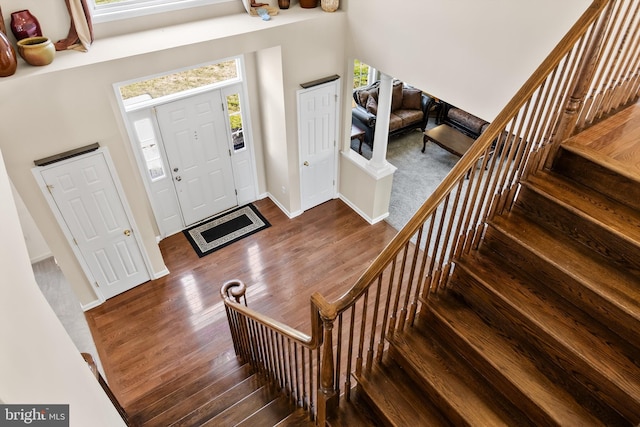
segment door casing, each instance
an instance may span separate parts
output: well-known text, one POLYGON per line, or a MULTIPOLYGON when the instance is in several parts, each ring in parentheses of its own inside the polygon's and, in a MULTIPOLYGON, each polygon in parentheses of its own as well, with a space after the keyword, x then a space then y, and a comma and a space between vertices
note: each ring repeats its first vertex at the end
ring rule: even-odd
POLYGON ((132 213, 128 203, 121 183, 118 176, 109 152, 106 147, 100 147, 97 150, 68 159, 62 160, 54 164, 46 166, 41 166, 32 168, 32 172, 52 212, 80 265, 82 270, 87 278, 100 303, 104 302, 106 298, 98 285, 95 277, 84 257, 84 255, 80 249, 74 242, 74 238, 72 233, 48 188, 42 173, 43 171, 56 166, 80 159, 92 156, 102 156, 111 176, 114 188, 122 203, 123 210, 132 231, 132 237, 135 241, 140 251, 143 263, 149 279, 153 278, 152 273, 151 263, 143 243, 132 213))

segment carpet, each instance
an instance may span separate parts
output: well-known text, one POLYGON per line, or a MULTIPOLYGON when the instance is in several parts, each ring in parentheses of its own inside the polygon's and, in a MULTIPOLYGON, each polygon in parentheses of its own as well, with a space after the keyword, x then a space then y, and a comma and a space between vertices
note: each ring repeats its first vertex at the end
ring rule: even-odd
MULTIPOLYGON (((422 133, 419 129, 405 134, 390 138, 387 149, 387 161, 398 168, 393 177, 392 190, 390 199, 389 214, 385 221, 398 230, 403 227, 422 204, 433 192, 460 158, 431 142, 427 143, 425 153, 421 153, 423 142, 422 133)), ((366 143, 362 145, 363 157, 371 159, 371 149, 366 143)), ((358 150, 359 141, 354 140, 351 144, 352 149, 358 150)), ((435 126, 434 120, 430 118, 428 128, 435 126)))
POLYGON ((244 206, 225 213, 207 221, 196 225, 185 230, 183 232, 200 258, 264 229, 271 226, 270 224, 251 203, 244 206))

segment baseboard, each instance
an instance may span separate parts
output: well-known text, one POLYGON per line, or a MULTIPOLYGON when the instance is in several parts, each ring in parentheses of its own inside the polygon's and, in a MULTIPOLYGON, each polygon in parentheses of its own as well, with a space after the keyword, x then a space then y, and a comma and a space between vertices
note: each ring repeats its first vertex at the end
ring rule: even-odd
POLYGON ((40 255, 30 259, 30 263, 33 264, 37 263, 38 262, 43 261, 49 258, 53 257, 53 253, 49 252, 48 253, 40 255))
POLYGON ((102 301, 101 301, 98 299, 94 301, 87 304, 81 304, 81 309, 86 312, 87 311, 96 307, 102 304, 102 301))
POLYGON ((302 214, 304 212, 301 210, 296 211, 292 213, 291 213, 282 205, 279 202, 271 193, 267 193, 267 196, 289 219, 292 219, 302 214))
POLYGON ((375 218, 370 217, 363 212, 349 200, 341 194, 339 194, 338 197, 353 210, 370 224, 373 225, 385 219, 389 216, 388 212, 382 215, 375 218))
POLYGON ((168 275, 170 274, 170 271, 165 267, 164 269, 158 272, 154 272, 151 279, 154 280, 155 280, 168 275))

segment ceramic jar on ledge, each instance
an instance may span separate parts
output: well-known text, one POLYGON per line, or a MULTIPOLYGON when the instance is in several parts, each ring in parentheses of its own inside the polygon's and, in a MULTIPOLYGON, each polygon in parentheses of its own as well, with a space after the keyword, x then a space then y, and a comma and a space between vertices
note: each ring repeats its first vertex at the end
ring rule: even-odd
POLYGON ((30 37, 22 39, 17 42, 18 53, 28 64, 36 66, 41 66, 50 64, 53 60, 55 56, 55 47, 49 38, 40 36, 36 37, 30 37))
POLYGON ((337 10, 339 6, 339 0, 321 0, 321 9, 327 12, 333 12, 337 10))
POLYGON ((43 36, 39 22, 36 17, 31 14, 28 9, 14 12, 11 14, 10 27, 16 39, 19 40, 29 37, 43 36))

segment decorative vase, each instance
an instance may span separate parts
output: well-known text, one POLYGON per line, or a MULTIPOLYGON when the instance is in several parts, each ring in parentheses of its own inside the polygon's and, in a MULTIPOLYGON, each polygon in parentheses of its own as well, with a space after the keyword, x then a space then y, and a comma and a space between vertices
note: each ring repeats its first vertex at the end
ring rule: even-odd
POLYGON ((17 66, 17 59, 15 51, 12 44, 9 41, 7 37, 4 33, 0 31, 0 77, 5 77, 13 75, 15 73, 17 66))
POLYGON ((280 9, 288 9, 290 6, 290 0, 278 0, 278 5, 280 9))
POLYGON ((300 0, 300 7, 303 8, 313 8, 317 7, 318 0, 300 0))
POLYGON ((17 41, 29 37, 42 36, 42 32, 37 18, 30 13, 29 10, 20 10, 22 11, 13 12, 11 16, 10 27, 17 41))
POLYGON ((41 66, 50 64, 53 60, 55 56, 55 47, 49 38, 40 36, 41 37, 31 37, 22 39, 17 42, 18 52, 20 55, 28 64, 36 66, 41 66))
POLYGON ((339 0, 321 0, 321 7, 324 11, 329 12, 333 12, 337 10, 339 6, 339 0))
POLYGON ((2 11, 0 6, 0 32, 4 33, 6 36, 6 29, 3 14, 2 16, 2 11))

